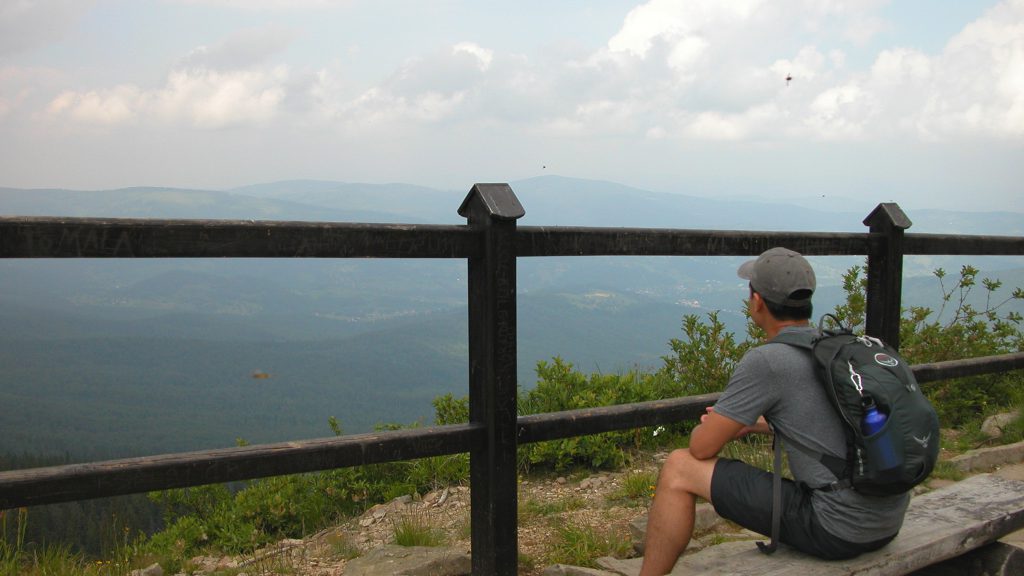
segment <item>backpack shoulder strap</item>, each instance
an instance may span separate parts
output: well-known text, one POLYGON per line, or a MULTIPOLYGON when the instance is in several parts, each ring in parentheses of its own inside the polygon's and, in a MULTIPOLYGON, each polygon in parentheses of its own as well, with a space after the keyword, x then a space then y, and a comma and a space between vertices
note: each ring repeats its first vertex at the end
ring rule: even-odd
MULTIPOLYGON (((846 477, 848 464, 846 459, 819 452, 796 442, 791 438, 785 440, 795 449, 817 460, 827 468, 840 482, 846 477)), ((822 331, 823 317, 819 327, 819 335, 806 331, 784 331, 776 335, 770 342, 786 344, 811 351, 814 358, 813 352, 816 343, 825 337, 820 334, 828 334, 822 331)), ((827 376, 820 371, 825 368, 819 365, 819 378, 822 386, 828 386, 827 376)), ((776 435, 780 434, 776 430, 776 435)))

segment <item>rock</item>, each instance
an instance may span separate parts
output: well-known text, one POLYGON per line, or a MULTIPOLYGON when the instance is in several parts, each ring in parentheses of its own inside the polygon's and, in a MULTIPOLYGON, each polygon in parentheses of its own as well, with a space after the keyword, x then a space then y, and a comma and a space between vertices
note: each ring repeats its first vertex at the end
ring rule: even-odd
POLYGON ((345 576, 470 576, 472 563, 469 551, 444 547, 406 547, 394 545, 388 545, 373 550, 361 557, 349 561, 345 567, 345 576))
POLYGON ((634 551, 639 555, 643 555, 645 542, 646 528, 648 517, 645 515, 631 521, 629 527, 634 551))
MULTIPOLYGON (((694 530, 694 534, 698 535, 710 531, 724 521, 715 511, 712 505, 708 503, 701 503, 696 506, 696 512, 694 530)), ((643 547, 647 526, 648 517, 645 515, 633 520, 630 524, 630 530, 634 549, 639 554, 643 554, 643 547)))
POLYGON ((396 498, 392 501, 401 505, 407 505, 413 502, 413 495, 404 495, 396 498))
POLYGON ((991 438, 997 438, 1001 437, 1005 428, 1019 417, 1019 411, 1013 411, 1011 412, 994 415, 985 420, 981 427, 982 432, 991 438))
POLYGON ((1021 462, 1024 458, 1024 441, 1012 444, 972 450, 958 456, 954 457, 949 460, 959 470, 966 472, 990 469, 1003 464, 1021 462))
POLYGON ((144 569, 140 569, 131 571, 130 574, 132 576, 163 576, 164 572, 161 566, 157 562, 144 569))
POLYGON ((561 477, 561 476, 556 479, 556 483, 560 485, 562 485, 566 484, 567 480, 565 477, 561 477))
POLYGON ((599 489, 609 480, 608 476, 600 475, 585 479, 581 482, 579 487, 583 490, 590 489, 599 489))

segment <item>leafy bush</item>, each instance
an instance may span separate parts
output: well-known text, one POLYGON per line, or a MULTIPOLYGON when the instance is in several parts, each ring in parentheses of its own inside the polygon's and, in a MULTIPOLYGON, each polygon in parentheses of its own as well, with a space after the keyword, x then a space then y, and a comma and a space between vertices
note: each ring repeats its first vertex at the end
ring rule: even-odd
MULTIPOLYGON (((999 310, 1012 299, 1024 299, 1024 291, 1017 287, 1011 295, 999 303, 993 303, 992 298, 1003 284, 998 280, 982 279, 982 285, 986 291, 985 309, 980 310, 968 303, 968 297, 976 285, 978 270, 971 266, 963 266, 955 284, 947 289, 944 284, 945 272, 940 268, 934 272, 942 291, 943 306, 937 314, 926 308, 913 306, 901 321, 901 352, 913 363, 933 362, 1002 354, 1024 350, 1024 336, 1020 331, 1021 316, 1013 311, 1000 315, 999 310), (952 302, 951 318, 943 320, 946 306, 952 302)), ((1023 378, 1018 371, 998 374, 939 381, 926 385, 925 390, 935 405, 944 426, 957 426, 968 420, 983 416, 996 407, 1006 407, 1021 401, 1023 378)))
MULTIPOLYGON (((947 288, 945 271, 940 268, 933 272, 939 283, 942 306, 937 313, 926 307, 913 306, 903 311, 900 328, 900 353, 912 364, 927 363, 1002 354, 1024 350, 1024 335, 1020 330, 1021 315, 1012 311, 1001 314, 1000 310, 1010 301, 1024 299, 1024 290, 1016 288, 999 303, 992 301, 1003 284, 998 280, 982 279, 981 284, 986 291, 985 308, 979 310, 968 301, 977 284, 978 269, 964 265, 955 283, 947 288)), ((935 406, 943 426, 954 427, 979 418, 997 408, 1009 407, 1021 403, 1024 380, 1018 371, 998 374, 946 380, 926 384, 923 389, 935 406)), ((864 322, 866 280, 861 267, 853 267, 844 276, 845 303, 837 307, 835 313, 846 324, 858 330, 864 322)))
POLYGON ((684 316, 682 329, 685 339, 671 339, 669 343, 674 355, 663 357, 664 365, 662 372, 669 378, 672 385, 671 389, 662 391, 664 397, 697 395, 723 391, 736 364, 747 350, 757 342, 750 338, 738 343, 733 333, 727 330, 718 317, 718 312, 707 313, 708 322, 702 321, 700 317, 692 314, 684 316))

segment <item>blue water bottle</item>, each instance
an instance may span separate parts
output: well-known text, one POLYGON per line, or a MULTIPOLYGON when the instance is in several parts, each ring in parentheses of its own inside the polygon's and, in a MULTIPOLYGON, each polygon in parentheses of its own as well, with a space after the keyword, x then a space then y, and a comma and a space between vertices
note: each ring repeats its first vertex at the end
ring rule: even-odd
POLYGON ((891 430, 886 430, 884 434, 879 435, 887 420, 887 415, 878 408, 874 401, 869 395, 863 398, 864 410, 864 415, 861 426, 865 441, 865 445, 869 458, 876 463, 879 470, 886 470, 899 466, 899 461, 896 455, 891 436, 891 430))

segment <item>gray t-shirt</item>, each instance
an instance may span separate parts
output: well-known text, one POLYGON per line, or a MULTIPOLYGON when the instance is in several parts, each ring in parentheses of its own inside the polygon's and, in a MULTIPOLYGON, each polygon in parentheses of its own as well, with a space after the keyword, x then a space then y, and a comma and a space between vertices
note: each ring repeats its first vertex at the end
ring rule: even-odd
MULTIPOLYGON (((846 444, 843 426, 815 373, 814 361, 806 350, 780 343, 769 343, 750 350, 737 365, 727 387, 715 406, 715 412, 746 425, 753 425, 762 414, 785 439, 783 443, 794 479, 813 487, 823 486, 836 480, 835 476, 815 458, 791 446, 794 442, 813 452, 845 458, 846 444)), ((855 543, 872 542, 895 534, 900 528, 909 499, 909 494, 881 497, 867 496, 850 489, 831 492, 814 490, 812 497, 813 507, 821 526, 834 536, 855 543)), ((786 327, 783 331, 798 330, 814 331, 813 327, 786 327)))

